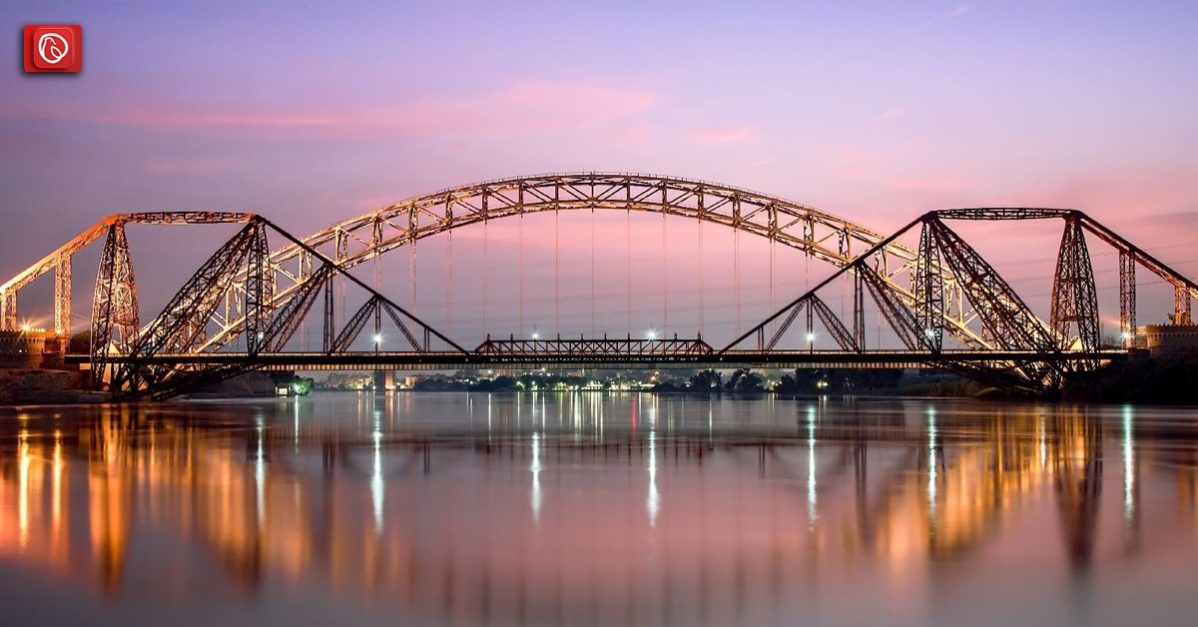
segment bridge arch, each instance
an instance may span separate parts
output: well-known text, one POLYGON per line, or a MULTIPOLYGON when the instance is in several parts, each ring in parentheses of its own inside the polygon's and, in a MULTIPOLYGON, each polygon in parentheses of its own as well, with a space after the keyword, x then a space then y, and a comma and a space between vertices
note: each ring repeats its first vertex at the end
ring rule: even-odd
MULTIPOLYGON (((861 225, 802 204, 744 189, 700 180, 644 174, 591 172, 535 175, 500 179, 451 188, 404 200, 340 222, 302 238, 302 244, 291 243, 271 251, 270 263, 275 272, 274 307, 283 306, 312 275, 314 249, 346 269, 449 230, 497 219, 537 213, 597 209, 657 213, 719 224, 766 238, 843 269, 857 256, 882 243, 874 255, 874 267, 905 301, 914 305, 914 295, 898 277, 911 274, 918 255, 912 248, 861 225)), ((220 319, 222 330, 210 337, 200 350, 215 350, 236 338, 244 329, 245 320, 231 312, 220 319)), ((946 312, 944 327, 970 345, 986 344, 966 326, 964 319, 946 312)), ((245 287, 245 272, 234 281, 234 290, 245 287)), ((944 273, 945 286, 951 290, 955 282, 951 274, 944 273)))

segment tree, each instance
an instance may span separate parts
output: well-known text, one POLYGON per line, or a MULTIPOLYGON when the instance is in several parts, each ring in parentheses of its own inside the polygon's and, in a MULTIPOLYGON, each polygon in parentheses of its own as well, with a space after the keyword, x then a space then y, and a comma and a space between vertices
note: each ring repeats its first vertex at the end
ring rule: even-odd
POLYGON ((71 335, 69 340, 67 350, 68 354, 89 354, 91 349, 91 331, 82 331, 71 335))
POLYGON ((727 384, 726 389, 730 391, 743 392, 760 392, 763 388, 763 380, 761 376, 748 369, 743 368, 735 371, 727 384))
POLYGON ((722 386, 722 375, 714 370, 708 369, 695 374, 690 379, 690 388, 692 391, 709 393, 714 392, 718 393, 722 386))

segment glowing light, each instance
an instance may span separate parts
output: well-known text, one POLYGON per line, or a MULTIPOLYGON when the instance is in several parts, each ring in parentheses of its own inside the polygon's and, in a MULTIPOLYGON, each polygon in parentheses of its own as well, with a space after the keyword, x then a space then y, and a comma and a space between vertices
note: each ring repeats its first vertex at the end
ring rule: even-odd
POLYGON ((1124 406, 1122 414, 1123 440, 1122 444, 1124 496, 1124 516, 1127 521, 1131 520, 1134 514, 1135 506, 1135 462, 1134 443, 1133 410, 1130 406, 1124 406))
POLYGON ((539 475, 542 469, 541 460, 541 445, 539 432, 534 432, 532 439, 532 458, 529 469, 532 476, 532 483, 530 497, 530 504, 532 511, 534 522, 539 522, 539 518, 543 499, 540 486, 539 475))
POLYGON ((652 340, 656 340, 657 338, 657 333, 655 329, 649 329, 646 335, 647 335, 647 339, 652 340))
POLYGON ((818 500, 815 446, 816 442, 815 434, 816 424, 816 408, 812 405, 807 407, 808 476, 807 481, 807 505, 809 526, 814 526, 818 516, 818 500))
POLYGON ((538 340, 539 338, 539 332, 538 332, 534 330, 531 335, 532 340, 538 340))
POLYGON ((649 440, 648 477, 649 483, 646 501, 646 508, 650 526, 655 526, 656 520, 661 509, 660 496, 656 483, 656 474, 657 468, 655 431, 650 431, 649 440))
POLYGON ((374 522, 374 529, 376 534, 381 534, 384 526, 384 506, 385 488, 381 460, 381 432, 377 416, 375 429, 372 433, 373 443, 373 465, 370 482, 370 489, 374 522))
POLYGON ((375 334, 373 337, 373 341, 376 345, 381 344, 383 339, 381 334, 375 334))
POLYGON ((937 440, 936 411, 934 407, 927 407, 928 454, 928 478, 927 493, 929 509, 932 516, 936 516, 937 488, 937 440))
POLYGON ((814 333, 809 331, 806 335, 806 341, 809 343, 813 343, 816 337, 814 333))
POLYGON ((255 427, 257 444, 254 467, 255 496, 257 520, 260 525, 265 522, 265 486, 266 472, 264 448, 264 418, 260 415, 255 417, 255 427))

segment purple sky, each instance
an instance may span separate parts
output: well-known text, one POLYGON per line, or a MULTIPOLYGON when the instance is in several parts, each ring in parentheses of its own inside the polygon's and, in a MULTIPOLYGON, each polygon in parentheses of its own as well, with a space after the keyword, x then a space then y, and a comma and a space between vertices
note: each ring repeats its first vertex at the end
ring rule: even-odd
MULTIPOLYGON (((7 278, 105 213, 157 209, 214 209, 259 211, 299 234, 402 198, 482 179, 549 171, 610 170, 661 173, 733 184, 807 203, 887 233, 927 209, 984 204, 1071 206, 1085 210, 1190 275, 1198 277, 1198 80, 1198 6, 1184 2, 869 2, 775 3, 665 1, 564 3, 294 3, 5 2, 0 8, 0 31, 11 33, 8 70, 0 73, 0 207, 0 274, 7 278), (28 22, 79 22, 85 31, 84 72, 78 76, 24 76, 19 69, 19 27, 28 22)), ((452 328, 473 341, 484 315, 494 333, 515 332, 516 224, 488 227, 488 305, 480 297, 481 230, 455 233, 455 287, 447 295, 446 241, 421 244, 416 306, 434 320, 453 314, 452 328)), ((660 220, 633 218, 633 286, 626 285, 625 217, 597 217, 600 302, 601 332, 661 326, 660 220)), ((705 328, 726 335, 735 330, 735 272, 727 268, 734 236, 705 226, 706 261, 693 258, 694 225, 673 224, 670 277, 684 277, 697 263, 710 271, 702 283, 705 328)), ((147 308, 152 310, 217 243, 216 238, 131 233, 147 308)), ((1028 281, 1031 300, 1044 301, 1059 233, 1033 232, 1023 240, 1006 231, 979 235, 1014 281, 1028 281)), ((562 216, 559 226, 577 246, 560 257, 565 332, 590 328, 590 216, 562 216)), ((551 330, 552 219, 525 222, 528 281, 525 325, 551 330)), ((769 308, 768 247, 741 237, 741 329, 769 308)), ((775 301, 798 294, 806 266, 788 250, 776 252, 775 301)), ((685 334, 697 324, 699 281, 693 276, 679 284, 674 329, 685 334)), ((402 252, 385 290, 404 302, 411 293, 402 252)), ((1107 291, 1102 310, 1118 312, 1107 291)))

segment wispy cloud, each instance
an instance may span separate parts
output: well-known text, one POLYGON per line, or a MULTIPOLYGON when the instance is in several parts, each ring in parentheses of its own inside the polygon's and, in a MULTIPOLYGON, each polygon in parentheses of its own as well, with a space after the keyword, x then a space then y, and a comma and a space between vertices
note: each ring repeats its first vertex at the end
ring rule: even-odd
POLYGON ((688 136, 692 141, 709 144, 725 144, 738 143, 750 139, 756 135, 756 129, 750 126, 739 126, 735 127, 701 129, 690 132, 688 136))
POLYGON ((393 105, 369 107, 352 105, 316 107, 250 104, 210 107, 158 102, 95 104, 87 108, 27 109, 10 107, 0 112, 4 118, 188 130, 195 129, 284 136, 377 135, 417 136, 422 135, 493 135, 517 132, 578 130, 617 121, 650 108, 658 98, 640 89, 579 82, 521 82, 497 89, 464 97, 417 100, 393 105))
POLYGON ((932 21, 938 21, 955 18, 965 14, 972 10, 972 5, 963 3, 962 4, 958 4, 949 10, 935 17, 932 21))
POLYGON ((874 116, 873 120, 875 123, 888 121, 906 115, 907 111, 905 107, 895 107, 884 111, 874 116))
POLYGON ((144 166, 146 172, 152 174, 173 175, 177 174, 202 176, 216 174, 230 170, 240 165, 239 161, 229 158, 187 157, 183 158, 161 158, 148 160, 144 166))

